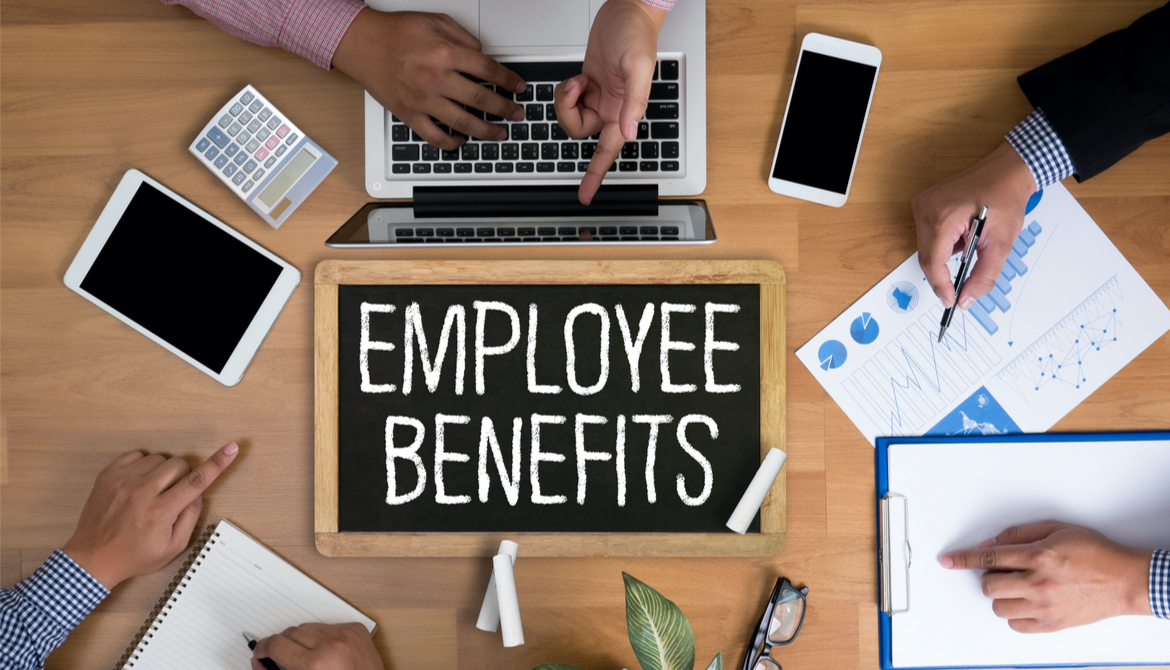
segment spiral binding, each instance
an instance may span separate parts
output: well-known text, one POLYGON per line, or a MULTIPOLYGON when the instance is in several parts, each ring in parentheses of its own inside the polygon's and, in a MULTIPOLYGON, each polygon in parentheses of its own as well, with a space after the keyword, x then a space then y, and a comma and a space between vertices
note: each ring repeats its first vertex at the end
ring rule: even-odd
POLYGON ((214 538, 218 536, 215 524, 210 524, 192 549, 188 556, 138 633, 115 666, 113 670, 123 670, 134 667, 135 663, 164 619, 167 615, 164 609, 171 610, 173 600, 182 594, 181 586, 185 586, 188 580, 188 576, 196 572, 193 568, 198 566, 205 557, 204 553, 208 546, 216 544, 214 538))

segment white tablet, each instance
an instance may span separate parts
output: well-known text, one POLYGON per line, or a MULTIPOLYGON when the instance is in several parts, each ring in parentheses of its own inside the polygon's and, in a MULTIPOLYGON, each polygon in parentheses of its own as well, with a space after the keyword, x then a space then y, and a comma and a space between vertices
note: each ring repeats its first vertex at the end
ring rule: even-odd
POLYGON ((66 286, 225 385, 235 386, 300 279, 300 271, 136 169, 125 174, 66 273, 66 286))

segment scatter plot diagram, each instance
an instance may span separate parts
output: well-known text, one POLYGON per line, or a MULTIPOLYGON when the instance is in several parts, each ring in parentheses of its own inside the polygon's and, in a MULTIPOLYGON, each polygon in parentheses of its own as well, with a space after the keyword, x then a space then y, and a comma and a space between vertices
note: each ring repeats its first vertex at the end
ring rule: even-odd
POLYGON ((1123 302, 1116 274, 1100 287, 998 373, 997 378, 1006 383, 1024 398, 1032 397, 1055 385, 1078 390, 1090 380, 1092 364, 1101 351, 1118 342, 1122 327, 1118 308, 1123 302))

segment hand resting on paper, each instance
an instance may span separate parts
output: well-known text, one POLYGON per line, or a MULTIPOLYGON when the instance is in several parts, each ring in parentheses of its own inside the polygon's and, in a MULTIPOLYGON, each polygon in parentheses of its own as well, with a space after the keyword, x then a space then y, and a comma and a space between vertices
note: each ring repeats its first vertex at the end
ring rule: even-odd
POLYGON ((958 302, 960 308, 966 309, 993 288, 1013 245, 1023 226, 1027 200, 1037 189, 1036 183, 1027 166, 1010 144, 1005 140, 991 153, 969 168, 916 194, 911 203, 917 230, 919 261, 927 281, 947 308, 955 303, 953 280, 946 263, 950 257, 965 250, 971 235, 970 222, 984 204, 988 206, 988 214, 983 234, 977 244, 978 258, 971 271, 958 302))
POLYGON ((252 670, 265 670, 259 659, 270 658, 286 670, 384 670, 384 664, 366 628, 357 622, 335 625, 308 623, 287 629, 280 634, 260 640, 254 650, 251 664, 252 670))
POLYGON ((202 494, 235 459, 239 447, 230 442, 193 470, 184 458, 130 451, 117 457, 98 475, 91 493, 82 511, 75 533, 62 549, 71 558, 109 590, 127 578, 152 573, 167 564, 187 547, 202 509, 202 494))
POLYGON ((983 593, 993 599, 992 608, 997 616, 1008 619, 1012 630, 1024 633, 1051 632, 1120 615, 1151 615, 1149 580, 1152 551, 1120 545, 1091 528, 1055 521, 1036 523, 1008 528, 992 540, 984 541, 978 549, 950 552, 939 558, 944 568, 986 570, 981 579, 983 593))

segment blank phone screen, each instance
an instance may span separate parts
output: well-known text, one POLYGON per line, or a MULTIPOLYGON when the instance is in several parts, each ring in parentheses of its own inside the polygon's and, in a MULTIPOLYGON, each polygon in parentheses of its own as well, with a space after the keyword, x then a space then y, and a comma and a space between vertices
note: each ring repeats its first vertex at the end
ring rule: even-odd
POLYGON ((280 275, 280 265, 148 184, 142 183, 80 285, 82 289, 216 373, 220 373, 280 275))
POLYGON ((869 101, 877 70, 876 66, 863 64, 805 50, 802 55, 790 100, 782 137, 779 143, 772 177, 840 194, 847 192, 855 156, 863 128, 869 101))

